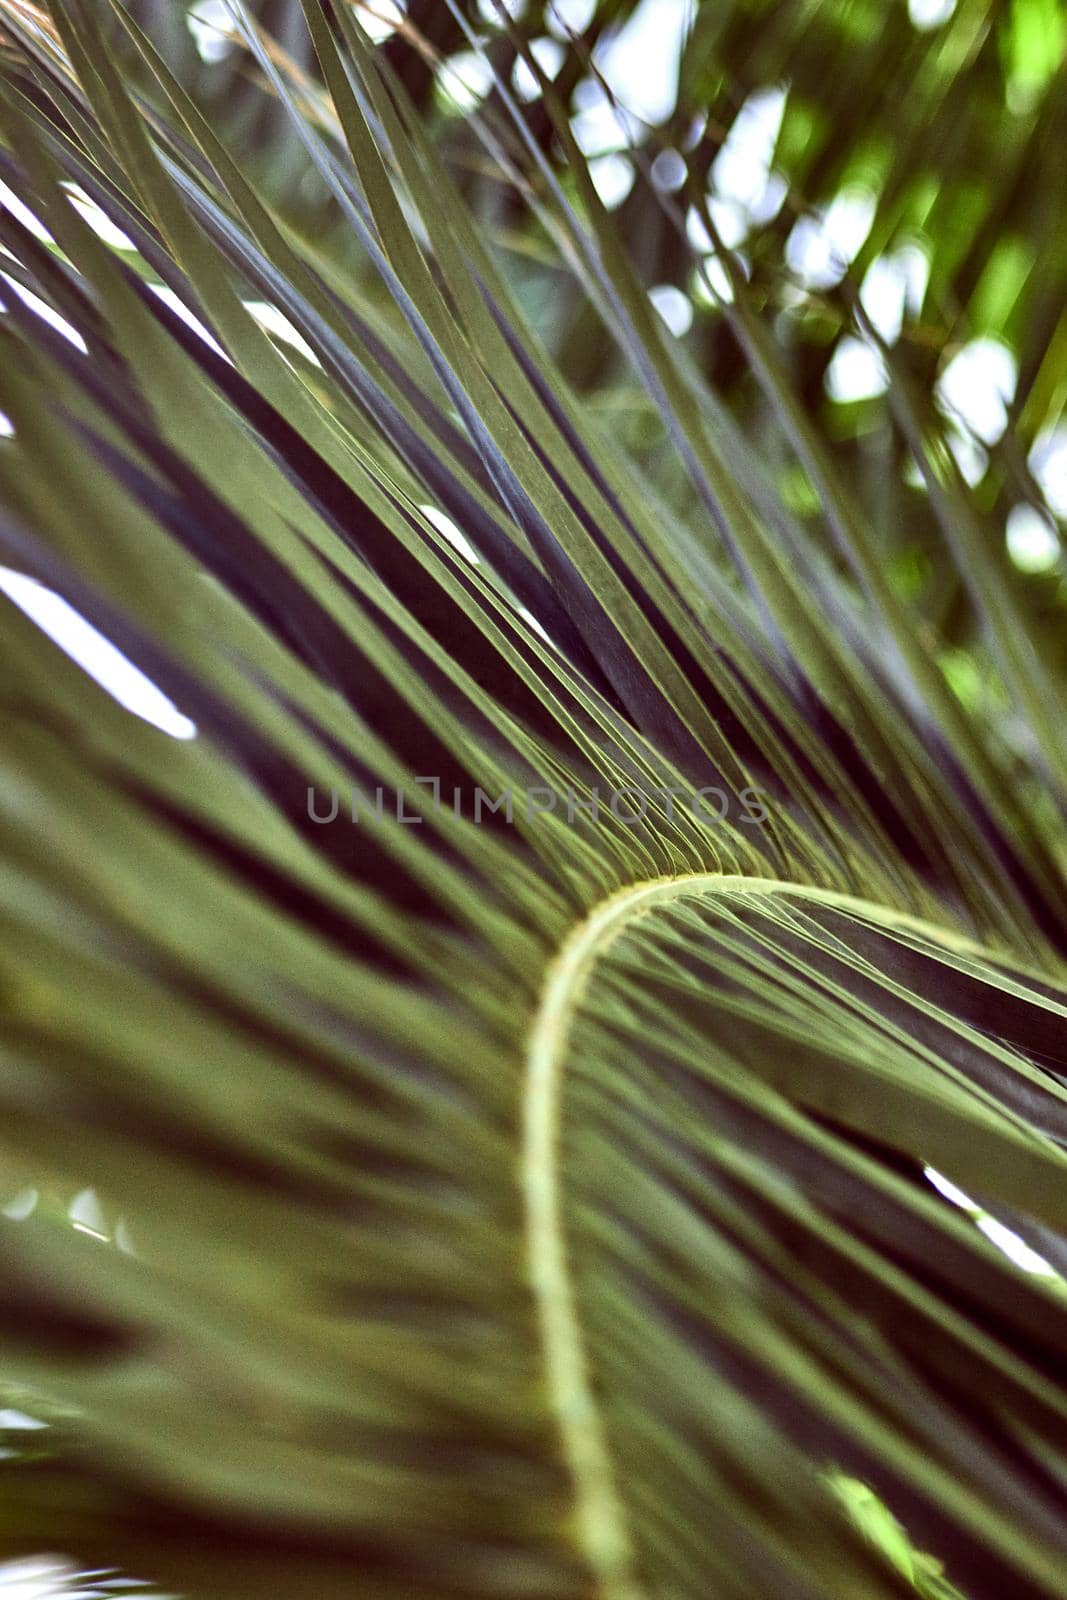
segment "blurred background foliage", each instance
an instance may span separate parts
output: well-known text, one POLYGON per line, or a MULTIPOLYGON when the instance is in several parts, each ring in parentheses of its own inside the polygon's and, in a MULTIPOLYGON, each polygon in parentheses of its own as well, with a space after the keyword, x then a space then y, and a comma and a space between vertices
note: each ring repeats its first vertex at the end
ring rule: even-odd
MULTIPOLYGON (((995 725, 1009 749, 1016 737, 960 575, 941 560, 933 510, 890 409, 881 340, 933 404, 924 421, 944 438, 981 518, 1005 582, 1033 618, 1052 664, 1064 663, 1060 534, 1067 509, 1067 312, 1062 291, 1067 272, 1067 96, 1062 91, 1067 20, 1059 0, 557 0, 372 1, 355 9, 435 131, 468 198, 564 372, 606 415, 616 435, 655 476, 673 514, 686 518, 692 488, 647 397, 625 368, 592 309, 516 191, 516 173, 536 192, 552 170, 575 201, 566 160, 523 52, 530 51, 571 115, 571 128, 659 310, 692 362, 763 452, 791 509, 819 531, 820 498, 791 453, 722 312, 730 287, 715 245, 733 253, 779 346, 807 413, 839 461, 883 546, 890 580, 944 641, 942 665, 956 694, 995 725), (525 149, 507 127, 481 46, 521 104, 532 143, 525 149), (485 148, 487 127, 511 161, 511 177, 485 148)), ((165 0, 138 0, 132 7, 294 225, 364 292, 386 328, 393 313, 245 52, 228 34, 225 0, 178 7, 165 0)), ((291 70, 329 118, 295 0, 263 0, 254 8, 291 70)))

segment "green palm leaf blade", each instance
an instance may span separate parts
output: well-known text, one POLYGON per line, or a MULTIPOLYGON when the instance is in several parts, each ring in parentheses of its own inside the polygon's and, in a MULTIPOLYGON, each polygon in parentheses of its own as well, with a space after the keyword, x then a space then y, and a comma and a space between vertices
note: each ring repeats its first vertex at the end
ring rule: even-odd
MULTIPOLYGON (((558 91, 542 78, 536 117, 511 97, 506 75, 465 129, 515 185, 663 431, 670 470, 648 471, 561 376, 396 72, 347 9, 307 0, 297 56, 233 7, 242 65, 343 224, 344 254, 299 231, 165 58, 151 14, 77 0, 0 4, 0 178, 19 202, 0 211, 0 620, 5 662, 0 798, 3 1023, 0 1158, 0 1560, 59 1552, 107 1594, 132 1581, 203 1600, 276 1593, 389 1600, 849 1600, 855 1596, 1067 1597, 1067 904, 1062 827, 1062 686, 1031 613, 984 542, 983 505, 947 467, 922 383, 886 350, 890 408, 915 455, 1013 719, 1011 749, 945 680, 940 639, 894 587, 840 458, 794 382, 757 279, 727 260, 736 344, 787 448, 816 487, 819 525, 796 515, 737 413, 661 331, 619 223, 600 203, 558 91)), ((703 12, 685 50, 682 99, 749 37, 741 7, 718 34, 703 12)), ((777 75, 817 43, 789 8, 759 36, 777 75)), ((499 24, 492 51, 539 74, 528 34, 499 24)), ((922 131, 911 131, 883 194, 908 193, 922 131)), ((1054 96, 1023 38, 1012 79, 1054 96)), ((989 63, 955 64, 946 100, 989 63)))

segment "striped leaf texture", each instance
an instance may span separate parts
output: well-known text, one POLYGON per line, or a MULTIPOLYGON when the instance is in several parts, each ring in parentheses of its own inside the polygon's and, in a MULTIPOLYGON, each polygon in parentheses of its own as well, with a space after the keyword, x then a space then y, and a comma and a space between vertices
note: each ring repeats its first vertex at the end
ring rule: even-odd
POLYGON ((962 0, 942 31, 909 32, 909 81, 867 6, 694 7, 675 107, 658 134, 683 169, 668 185, 644 175, 657 141, 633 137, 641 209, 609 210, 572 114, 573 83, 632 7, 601 7, 569 34, 556 78, 515 7, 413 6, 388 43, 349 0, 254 11, 228 0, 226 97, 175 51, 166 8, 96 0, 0 0, 0 923, 0 1587, 45 1552, 64 1559, 58 1593, 332 1600, 1067 1600, 1067 742, 1058 578, 1021 579, 1001 526, 1013 496, 1055 528, 1031 466, 1067 395, 1056 132, 1067 114, 1059 7, 962 0), (878 322, 862 289, 871 260, 904 230, 956 132, 955 189, 927 205, 936 293, 958 292, 949 342, 978 330, 969 296, 1007 238, 1035 265, 1013 308, 1023 376, 987 479, 969 482, 935 391, 940 368, 878 322), (865 149, 882 162, 870 253, 840 264, 829 306, 788 285, 783 227, 740 251, 708 196, 709 126, 683 149, 693 115, 722 114, 730 72, 732 99, 790 84, 779 140, 792 222, 808 221, 865 149), (879 364, 892 514, 882 519, 794 356, 823 316, 879 364), (648 294, 648 217, 662 243, 717 284, 714 331, 676 340, 648 294), (457 43, 483 62, 487 93, 442 135, 427 75, 457 43), (911 505, 952 604, 926 605, 900 581, 911 505), (852 37, 862 70, 824 88, 826 123, 801 127, 821 45, 852 37), (972 110, 1007 82, 1011 179, 1000 184, 972 110), (609 369, 654 434, 635 446, 595 375, 609 369), (481 209, 471 162, 507 197, 509 240, 481 209), (561 305, 553 333, 529 290, 532 259, 561 305), (324 207, 288 205, 274 150, 324 207), (983 199, 965 211, 967 160, 983 199))

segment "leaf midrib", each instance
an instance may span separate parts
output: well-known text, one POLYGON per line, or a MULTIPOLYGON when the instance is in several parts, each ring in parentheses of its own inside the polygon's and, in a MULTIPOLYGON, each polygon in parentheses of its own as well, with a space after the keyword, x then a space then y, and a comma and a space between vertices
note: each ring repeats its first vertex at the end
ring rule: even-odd
MULTIPOLYGON (((595 965, 634 922, 667 903, 690 896, 734 894, 786 894, 915 927, 929 926, 905 912, 869 902, 841 891, 780 880, 702 872, 640 881, 617 891, 599 903, 572 928, 546 968, 526 1050, 522 1119, 521 1182, 524 1211, 527 1273, 535 1301, 550 1406, 573 1487, 576 1540, 595 1581, 600 1600, 649 1600, 638 1577, 627 1515, 618 1487, 602 1415, 594 1393, 564 1237, 561 1168, 559 1158, 563 1068, 572 1025, 595 965)), ((937 930, 947 943, 969 943, 946 929, 937 930)))

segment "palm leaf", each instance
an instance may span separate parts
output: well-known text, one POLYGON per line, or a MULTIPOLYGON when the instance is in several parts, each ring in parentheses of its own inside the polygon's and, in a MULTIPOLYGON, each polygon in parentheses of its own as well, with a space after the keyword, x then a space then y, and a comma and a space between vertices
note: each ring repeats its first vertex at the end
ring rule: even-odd
MULTIPOLYGON (((558 372, 393 68, 345 8, 304 0, 323 93, 236 7, 245 51, 379 286, 375 290, 277 212, 133 14, 77 0, 2 5, 0 176, 24 207, 2 211, 0 549, 4 566, 4 928, 2 1377, 16 1411, 48 1425, 4 1456, 0 1551, 12 1558, 48 1549, 195 1595, 724 1597, 1065 1596, 1067 1258, 1062 679, 986 545, 980 516, 930 426, 928 393, 889 350, 890 400, 1010 699, 1014 749, 954 697, 928 623, 899 598, 838 460, 795 389, 765 305, 723 246, 735 336, 784 441, 818 488, 819 526, 797 516, 735 415, 666 336, 570 132, 566 106, 542 75, 542 138, 503 80, 468 130, 517 189, 655 416, 687 497, 673 502, 558 372)), ((799 51, 803 38, 768 27, 769 48, 799 51)), ((540 72, 521 31, 510 47, 540 72)))

